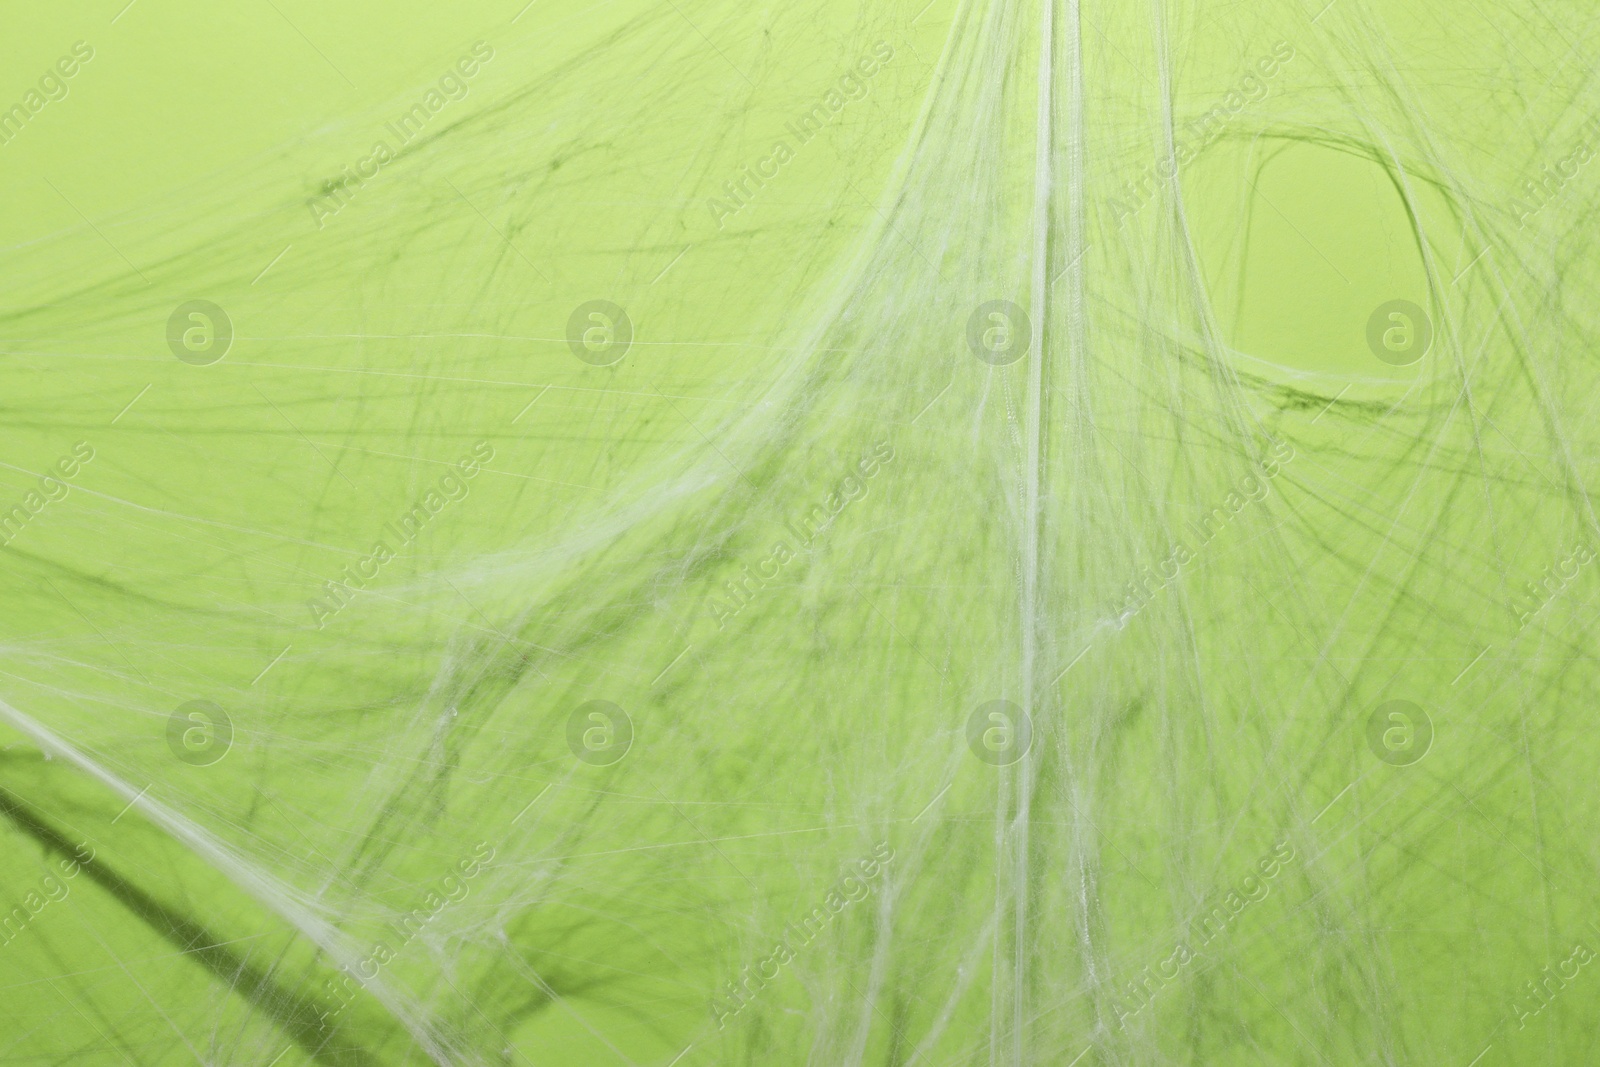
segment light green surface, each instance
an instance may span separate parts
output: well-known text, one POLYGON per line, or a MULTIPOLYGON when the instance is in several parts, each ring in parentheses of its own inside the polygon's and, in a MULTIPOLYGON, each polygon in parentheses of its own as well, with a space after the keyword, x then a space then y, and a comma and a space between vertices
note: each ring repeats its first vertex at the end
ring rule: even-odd
POLYGON ((54 94, 0 150, 0 1064, 916 1065, 1591 1064, 1600 1005, 1595 702, 1594 315, 1595 92, 1584 9, 1391 4, 714 3, 115 3, 13 11, 0 42, 0 107, 54 94), (1368 347, 1369 320, 1394 300, 1418 307, 1432 343, 1410 363, 1368 347), (1027 309, 1026 353, 973 352, 968 330, 1001 344, 995 300, 1027 309), (626 309, 628 346, 584 349, 619 324, 588 315, 595 300, 626 309), (94 54, 56 88, 38 81, 80 42, 94 54))

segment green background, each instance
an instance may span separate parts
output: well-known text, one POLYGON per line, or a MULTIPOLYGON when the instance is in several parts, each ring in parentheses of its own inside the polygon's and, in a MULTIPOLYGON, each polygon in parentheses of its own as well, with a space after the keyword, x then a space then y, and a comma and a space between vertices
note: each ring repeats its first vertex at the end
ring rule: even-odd
POLYGON ((1578 5, 1006 3, 361 3, 120 1, 14 11, 0 45, 0 109, 20 100, 78 40, 95 54, 0 152, 0 515, 26 512, 0 552, 0 917, 0 1064, 416 1064, 1588 1064, 1597 1058, 1595 708, 1594 309, 1593 207, 1591 17, 1578 5), (494 55, 335 215, 313 210, 339 179, 478 41, 494 55), (1366 342, 1373 312, 1399 299, 1424 310, 1433 342, 1407 366, 1381 361, 1366 342), (193 299, 222 308, 233 342, 208 366, 174 358, 167 320, 193 299), (633 340, 609 366, 577 358, 570 318, 596 299, 625 308, 633 340), (969 317, 999 299, 1028 316, 1027 353, 999 366, 968 347, 969 317), (383 540, 392 556, 334 613, 312 605, 383 540), (1027 715, 1027 751, 983 748, 993 700, 1027 715), (783 142, 790 157, 731 213, 711 203, 783 142), (595 700, 626 718, 600 756, 583 746, 595 700), (94 454, 42 505, 39 479, 82 441, 94 454), (194 727, 192 700, 220 707, 230 729, 194 727), (803 144, 791 127, 821 103, 829 121, 803 144), (429 517, 407 544, 391 531, 420 505, 429 517), (1230 98, 1281 47, 1293 57, 1230 98), (341 966, 368 979, 336 993, 341 966))

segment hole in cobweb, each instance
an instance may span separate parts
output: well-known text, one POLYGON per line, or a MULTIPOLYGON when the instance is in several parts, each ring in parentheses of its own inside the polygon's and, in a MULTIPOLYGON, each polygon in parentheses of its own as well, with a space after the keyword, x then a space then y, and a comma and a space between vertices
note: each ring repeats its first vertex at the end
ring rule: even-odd
MULTIPOLYGON (((1218 322, 1230 346, 1246 356, 1291 370, 1350 377, 1412 381, 1427 365, 1437 335, 1417 229, 1392 176, 1369 156, 1351 148, 1277 137, 1220 143, 1195 162, 1184 183, 1187 212, 1218 322)), ((1413 178, 1411 191, 1420 198, 1437 197, 1413 178)))

